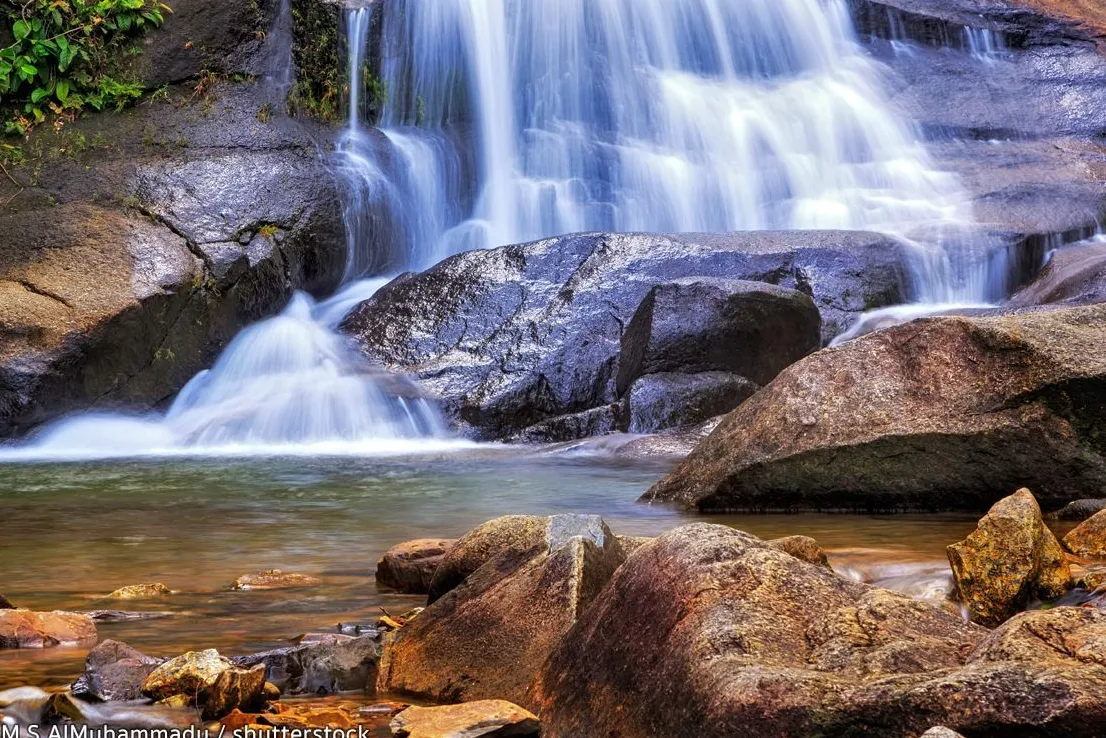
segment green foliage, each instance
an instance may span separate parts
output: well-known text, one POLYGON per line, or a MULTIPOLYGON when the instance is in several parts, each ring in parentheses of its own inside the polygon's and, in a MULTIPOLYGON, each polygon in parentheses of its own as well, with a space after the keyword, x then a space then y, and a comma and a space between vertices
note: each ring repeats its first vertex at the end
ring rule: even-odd
POLYGON ((121 109, 139 98, 143 91, 140 85, 119 80, 113 74, 122 58, 132 52, 131 40, 147 28, 161 25, 169 8, 157 0, 24 0, 0 15, 0 22, 9 28, 13 43, 0 49, 0 115, 5 134, 24 134, 52 114, 59 119, 72 118, 86 108, 101 110, 110 108, 121 109))

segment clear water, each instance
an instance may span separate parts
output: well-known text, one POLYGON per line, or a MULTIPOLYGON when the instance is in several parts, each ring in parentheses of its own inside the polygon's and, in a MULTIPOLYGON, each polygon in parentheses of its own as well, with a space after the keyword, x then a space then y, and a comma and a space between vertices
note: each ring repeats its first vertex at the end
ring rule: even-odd
MULTIPOLYGON (((4 535, 0 537, 0 591, 18 605, 40 609, 119 609, 173 612, 165 619, 99 625, 100 637, 121 639, 152 654, 170 656, 190 649, 214 647, 230 655, 286 644, 303 632, 334 629, 338 622, 372 622, 383 608, 396 614, 422 603, 420 598, 379 592, 373 578, 377 559, 388 547, 411 538, 459 536, 481 522, 505 514, 595 513, 603 515, 616 534, 654 535, 698 518, 667 507, 637 504, 637 497, 669 468, 662 465, 493 449, 446 455, 425 454, 387 459, 277 457, 246 459, 185 458, 161 460, 6 465, 0 501, 4 514, 4 535), (308 589, 264 592, 231 592, 228 586, 241 574, 273 568, 317 574, 322 585, 308 589), (153 601, 104 601, 102 597, 120 586, 161 581, 179 594, 153 601)), ((766 538, 805 532, 823 542, 840 571, 876 581, 897 578, 904 589, 924 589, 935 577, 948 579, 943 547, 967 535, 975 521, 962 516, 803 516, 711 516, 708 522, 732 525, 766 538)), ((22 684, 61 685, 80 673, 85 649, 65 648, 0 652, 0 689, 22 684)))

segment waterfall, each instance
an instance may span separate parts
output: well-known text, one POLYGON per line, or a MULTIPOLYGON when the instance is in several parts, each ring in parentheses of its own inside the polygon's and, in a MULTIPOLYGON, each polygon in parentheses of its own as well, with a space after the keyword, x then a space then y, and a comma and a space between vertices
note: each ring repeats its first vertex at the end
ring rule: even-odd
MULTIPOLYGON (((899 235, 914 247, 915 296, 927 303, 981 303, 1005 295, 1003 266, 990 262, 991 246, 973 236, 970 200, 956 178, 935 166, 914 127, 895 113, 883 88, 880 65, 861 51, 843 1, 835 0, 393 0, 384 5, 382 77, 389 96, 381 121, 389 138, 436 140, 439 145, 405 153, 454 189, 453 202, 470 193, 464 213, 446 214, 426 198, 442 196, 411 188, 406 192, 408 212, 436 212, 440 221, 421 238, 440 232, 436 255, 588 230, 679 232, 778 229, 868 229, 899 235), (462 172, 458 150, 473 150, 473 166, 462 172)), ((992 53, 995 40, 975 33, 967 41, 979 55, 992 53)))
MULTIPOLYGON (((2 450, 0 461, 75 459, 179 455, 354 454, 358 456, 432 451, 455 447, 434 404, 422 397, 416 385, 371 366, 336 329, 345 315, 387 282, 384 278, 352 280, 360 274, 405 266, 412 252, 398 264, 378 264, 364 259, 384 239, 402 236, 411 224, 391 224, 392 217, 403 212, 399 198, 405 194, 380 170, 371 133, 362 128, 362 70, 370 11, 356 10, 347 12, 349 41, 350 117, 335 157, 337 167, 347 185, 345 208, 349 256, 346 287, 321 304, 300 292, 281 314, 244 329, 227 347, 210 370, 202 371, 186 384, 166 413, 138 416, 115 413, 89 413, 66 419, 45 428, 27 444, 2 450)), ((271 89, 291 79, 280 74, 281 63, 276 62, 272 77, 265 80, 271 89)), ((406 233, 408 239, 420 232, 416 227, 406 233)))

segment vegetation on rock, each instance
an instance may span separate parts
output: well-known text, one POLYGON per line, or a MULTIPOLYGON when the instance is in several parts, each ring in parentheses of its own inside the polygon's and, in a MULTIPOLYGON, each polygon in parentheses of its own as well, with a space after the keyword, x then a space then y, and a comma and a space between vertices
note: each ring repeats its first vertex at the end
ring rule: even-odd
POLYGON ((147 28, 161 25, 169 8, 156 0, 30 0, 10 5, 2 23, 10 32, 12 41, 0 49, 0 118, 5 133, 23 135, 52 114, 59 123, 89 108, 96 110, 120 109, 139 98, 143 91, 141 85, 119 76, 120 59, 138 52, 132 43, 147 28))

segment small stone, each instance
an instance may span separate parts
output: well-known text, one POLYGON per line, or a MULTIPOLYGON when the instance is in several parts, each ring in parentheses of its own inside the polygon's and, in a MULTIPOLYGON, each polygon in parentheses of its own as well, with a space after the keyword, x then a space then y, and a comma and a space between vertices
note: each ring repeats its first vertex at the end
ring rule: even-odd
POLYGON ((1106 557, 1106 509, 1096 513, 1069 532, 1063 539, 1064 546, 1070 551, 1078 556, 1090 558, 1101 558, 1106 557))
POLYGON ((830 568, 828 557, 824 550, 816 540, 807 536, 795 535, 768 541, 767 545, 772 548, 787 553, 796 558, 809 563, 830 568))
POLYGON ((206 720, 214 720, 222 717, 236 709, 261 707, 265 683, 266 667, 260 664, 250 669, 230 668, 220 673, 212 685, 201 698, 203 704, 202 717, 206 720))
POLYGON ((0 691, 0 709, 6 708, 17 703, 43 704, 49 699, 50 694, 40 688, 31 686, 23 686, 0 691))
POLYGON ((534 714, 514 704, 501 700, 483 700, 463 704, 438 707, 411 707, 398 714, 391 722, 390 727, 395 738, 510 738, 537 737, 539 733, 539 720, 534 714))
POLYGON ((376 577, 377 584, 405 594, 428 594, 435 571, 445 556, 456 543, 455 539, 420 539, 402 543, 389 549, 377 564, 376 577))
POLYGON ((938 726, 927 730, 922 736, 922 738, 965 738, 961 734, 945 727, 938 726))
POLYGON ((266 681, 263 686, 262 695, 267 702, 274 702, 280 699, 282 692, 280 688, 270 682, 266 681))
POLYGON ((162 597, 171 595, 172 591, 163 583, 148 583, 144 584, 130 585, 117 589, 106 596, 111 599, 145 599, 162 597))
POLYGON ((321 581, 316 577, 306 574, 291 572, 285 572, 279 569, 271 569, 261 572, 244 575, 234 581, 232 588, 236 590, 246 591, 251 590, 268 590, 317 586, 321 581))
POLYGON ((294 646, 236 658, 234 663, 247 668, 263 663, 267 669, 267 679, 285 695, 324 694, 351 691, 372 691, 376 682, 381 649, 378 639, 374 636, 363 636, 358 638, 342 637, 316 641, 306 640, 294 646))
POLYGON ((87 655, 84 674, 72 685, 72 692, 78 696, 105 702, 138 700, 143 697, 142 688, 147 678, 163 661, 145 655, 124 643, 108 639, 99 644, 87 655))
POLYGON ((11 648, 37 648, 52 647, 64 644, 72 644, 95 639, 97 635, 96 627, 91 618, 84 614, 58 611, 52 612, 35 612, 23 609, 0 609, 0 649, 11 648))
POLYGON ((221 673, 235 667, 234 663, 223 657, 214 648, 201 651, 186 653, 162 664, 149 675, 142 685, 142 692, 151 699, 162 702, 179 695, 184 695, 191 699, 212 686, 221 673))

